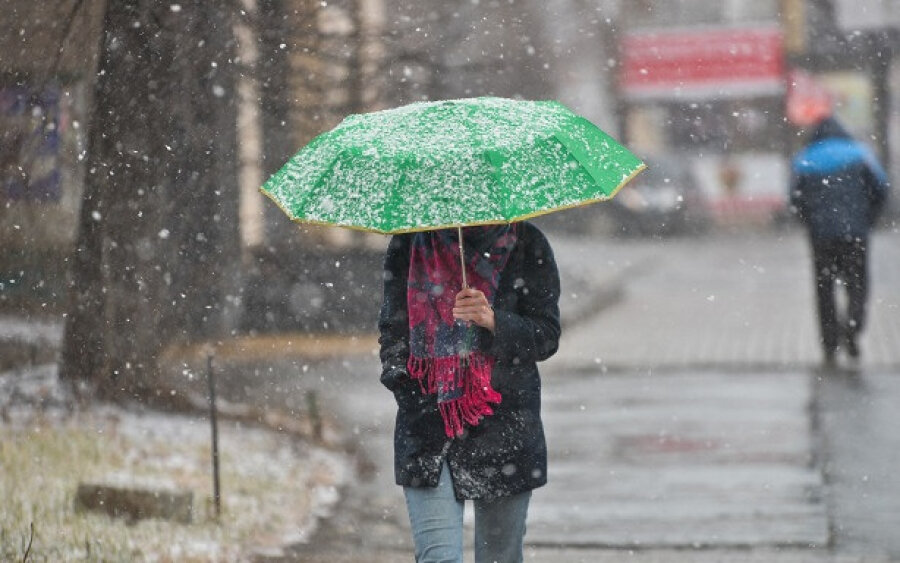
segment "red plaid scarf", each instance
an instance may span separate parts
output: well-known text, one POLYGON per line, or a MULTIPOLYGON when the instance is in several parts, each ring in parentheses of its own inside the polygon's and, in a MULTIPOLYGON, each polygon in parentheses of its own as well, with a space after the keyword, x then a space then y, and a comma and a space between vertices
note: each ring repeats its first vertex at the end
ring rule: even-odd
MULTIPOLYGON (((491 375, 495 359, 486 354, 474 327, 453 318, 452 311, 456 296, 463 286, 457 233, 456 228, 415 234, 412 241, 407 297, 410 335, 410 353, 408 364, 409 375, 418 381, 424 394, 435 395, 445 426, 446 435, 452 438, 462 434, 464 422, 475 427, 484 416, 494 413, 490 405, 501 402, 501 395, 491 387, 491 375)), ((468 286, 482 291, 492 305, 502 271, 517 240, 515 224, 495 227, 470 227, 463 230, 468 286)))

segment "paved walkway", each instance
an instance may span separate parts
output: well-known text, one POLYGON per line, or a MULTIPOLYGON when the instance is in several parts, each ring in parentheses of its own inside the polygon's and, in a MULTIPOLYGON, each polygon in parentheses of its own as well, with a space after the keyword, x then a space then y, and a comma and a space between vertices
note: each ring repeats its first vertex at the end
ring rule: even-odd
POLYGON ((822 475, 812 464, 811 431, 808 416, 811 394, 810 378, 800 374, 748 374, 740 376, 691 372, 665 375, 598 375, 545 379, 544 408, 551 460, 549 485, 535 493, 530 513, 528 539, 533 544, 645 549, 664 547, 824 547, 828 541, 828 524, 822 496, 822 475))
MULTIPOLYGON (((853 456, 846 439, 828 449, 822 443, 822 428, 842 427, 846 411, 815 417, 822 375, 815 371, 818 359, 807 250, 800 232, 788 232, 780 236, 703 238, 660 242, 552 240, 563 273, 565 333, 560 354, 544 365, 544 413, 550 449, 550 484, 535 493, 530 513, 527 560, 538 562, 583 561, 888 561, 889 548, 864 544, 869 531, 858 515, 869 507, 864 499, 845 510, 868 466, 822 471, 826 464, 853 456), (858 533, 856 544, 845 550, 834 549, 835 525, 858 533), (835 494, 835 479, 851 483, 835 494), (599 317, 591 314, 600 306, 608 307, 599 317)), ((364 456, 359 486, 349 489, 341 510, 312 544, 293 546, 288 560, 366 562, 409 560, 411 550, 402 495, 393 482, 391 459, 392 398, 378 386, 375 357, 313 364, 298 377, 296 365, 274 363, 271 372, 289 374, 274 387, 292 395, 315 387, 332 415, 349 429, 364 456)), ((872 322, 863 342, 863 370, 897 371, 899 365, 900 235, 879 233, 874 244, 872 322)), ((886 478, 866 493, 889 492, 894 481, 886 478)), ((881 431, 874 443, 893 444, 881 431)), ((877 451, 868 450, 868 461, 882 460, 877 451)), ((880 511, 897 503, 881 502, 880 511)))
MULTIPOLYGON (((900 499, 897 475, 896 403, 900 396, 900 274, 900 233, 880 232, 873 241, 871 320, 862 342, 864 357, 858 373, 820 374, 808 250, 800 232, 790 231, 779 235, 714 237, 660 241, 577 240, 551 236, 563 277, 564 336, 560 353, 544 365, 544 413, 550 449, 550 485, 536 492, 530 513, 527 560, 536 562, 657 561, 886 561, 900 553, 894 530, 900 525, 900 499)), ((311 544, 293 546, 282 560, 376 563, 410 559, 411 547, 402 494, 392 481, 393 398, 379 385, 377 356, 325 353, 317 358, 299 343, 294 355, 267 348, 250 359, 247 349, 237 355, 253 364, 221 373, 223 384, 232 381, 237 399, 302 409, 308 391, 316 390, 325 416, 341 424, 359 454, 358 483, 347 490, 340 509, 311 544)), ((355 340, 353 348, 375 348, 372 339, 355 340)))
MULTIPOLYGON (((617 269, 637 275, 624 275, 623 299, 602 314, 565 332, 561 354, 545 364, 545 414, 556 479, 534 497, 529 542, 588 547, 639 547, 648 558, 666 552, 651 548, 706 546, 704 552, 743 546, 764 560, 845 557, 869 561, 900 554, 887 524, 875 525, 866 513, 886 514, 900 503, 898 496, 889 492, 897 483, 883 463, 892 445, 890 416, 882 409, 863 416, 859 409, 884 403, 875 397, 864 403, 835 388, 834 375, 817 372, 820 361, 807 245, 800 232, 775 235, 672 240, 657 244, 634 242, 618 246, 565 242, 557 252, 567 267, 594 268, 599 279, 617 269), (593 252, 610 256, 608 262, 587 259, 593 252), (838 541, 839 555, 828 545, 838 541)), ((873 241, 870 323, 862 341, 864 359, 848 377, 849 385, 893 389, 890 376, 872 376, 900 371, 900 236, 894 232, 877 234, 873 241)), ((900 524, 900 516, 884 520, 900 524)))
MULTIPOLYGON (((576 369, 594 365, 616 370, 713 367, 718 369, 731 367, 806 368, 820 362, 809 251, 800 231, 788 231, 779 235, 730 235, 692 239, 676 239, 659 243, 607 241, 603 243, 567 242, 556 251, 565 267, 595 272, 594 277, 601 282, 612 279, 625 269, 625 297, 619 305, 564 335, 564 352, 548 363, 559 368, 576 369)), ((900 233, 879 231, 873 238, 869 326, 861 341, 864 368, 900 368, 900 256, 900 233)))

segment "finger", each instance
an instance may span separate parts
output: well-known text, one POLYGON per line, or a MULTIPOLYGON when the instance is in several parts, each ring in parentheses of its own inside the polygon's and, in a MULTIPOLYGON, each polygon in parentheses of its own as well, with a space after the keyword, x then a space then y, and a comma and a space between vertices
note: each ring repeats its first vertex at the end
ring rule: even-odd
POLYGON ((492 311, 490 307, 485 305, 478 305, 480 306, 454 308, 453 313, 454 317, 463 320, 475 321, 478 324, 482 324, 488 321, 492 315, 492 311))
POLYGON ((463 307, 453 307, 453 314, 466 315, 476 315, 483 314, 485 310, 483 307, 477 306, 467 306, 463 307))
POLYGON ((453 313, 454 317, 459 318, 463 318, 464 316, 467 320, 471 320, 476 317, 477 317, 481 314, 479 310, 475 309, 454 309, 453 313))
POLYGON ((472 288, 465 288, 458 293, 456 297, 457 299, 464 298, 473 298, 477 299, 480 298, 484 298, 484 293, 478 289, 472 288))
POLYGON ((472 295, 458 295, 456 298, 455 303, 460 305, 464 305, 475 304, 481 306, 485 306, 489 305, 487 299, 482 292, 478 292, 478 294, 472 295))
POLYGON ((454 304, 454 309, 457 309, 469 311, 474 311, 486 306, 486 303, 479 302, 472 300, 462 300, 464 301, 459 301, 454 304))
POLYGON ((454 312, 455 315, 463 315, 472 318, 478 318, 486 314, 483 309, 479 308, 468 308, 464 309, 460 309, 454 312))

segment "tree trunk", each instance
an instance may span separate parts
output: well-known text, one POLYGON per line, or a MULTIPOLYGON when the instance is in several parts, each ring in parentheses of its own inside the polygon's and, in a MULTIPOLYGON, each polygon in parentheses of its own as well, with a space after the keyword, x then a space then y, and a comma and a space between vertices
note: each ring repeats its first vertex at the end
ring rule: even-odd
POLYGON ((227 296, 236 291, 239 247, 237 213, 235 80, 233 54, 235 46, 229 14, 214 3, 163 4, 150 0, 121 0, 108 3, 89 136, 88 173, 72 270, 70 309, 65 330, 62 375, 69 380, 90 382, 103 397, 149 399, 157 395, 159 353, 168 342, 205 338, 222 333, 231 323, 227 296))
MULTIPOLYGON (((285 0, 258 0, 258 33, 259 61, 257 66, 259 75, 260 109, 262 136, 262 173, 266 179, 277 171, 297 148, 291 134, 290 113, 290 99, 288 84, 288 59, 290 22, 285 0)), ((283 211, 265 201, 264 211, 266 219, 264 225, 265 239, 268 244, 280 244, 286 240, 293 240, 297 235, 297 228, 283 217, 283 211)))

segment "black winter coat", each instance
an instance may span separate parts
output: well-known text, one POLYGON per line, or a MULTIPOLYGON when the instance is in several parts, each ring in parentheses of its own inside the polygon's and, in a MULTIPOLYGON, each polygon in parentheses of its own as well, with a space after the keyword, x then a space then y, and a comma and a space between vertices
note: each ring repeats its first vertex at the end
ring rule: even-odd
POLYGON ((547 459, 545 439, 540 413, 541 384, 536 362, 547 359, 557 351, 560 334, 559 298, 560 292, 558 271, 549 243, 541 232, 525 221, 520 226, 516 245, 501 275, 493 306, 495 314, 495 333, 479 327, 481 341, 489 344, 486 352, 496 358, 492 376, 492 387, 502 395, 502 402, 494 407, 494 413, 456 439, 447 438, 434 395, 422 395, 417 381, 411 379, 407 372, 409 330, 406 301, 411 235, 397 235, 391 239, 385 258, 384 298, 379 321, 382 369, 381 382, 394 393, 398 406, 395 428, 395 477, 398 485, 413 487, 436 487, 443 460, 448 460, 457 499, 481 499, 512 495, 542 486, 547 480, 547 459))

